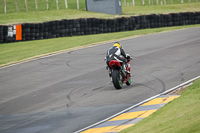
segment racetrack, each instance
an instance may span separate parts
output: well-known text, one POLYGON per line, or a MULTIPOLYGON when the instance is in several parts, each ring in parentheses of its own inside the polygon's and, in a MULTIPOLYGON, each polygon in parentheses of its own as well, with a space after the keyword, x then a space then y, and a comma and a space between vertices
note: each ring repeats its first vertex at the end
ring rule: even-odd
POLYGON ((134 60, 131 62, 132 84, 130 87, 125 86, 120 90, 115 90, 106 71, 104 59, 106 52, 112 45, 112 43, 104 44, 60 54, 16 65, 0 69, 0 132, 3 133, 61 133, 71 133, 103 119, 128 107, 141 101, 171 88, 190 79, 200 75, 200 28, 193 28, 182 30, 162 33, 144 36, 120 41, 123 45, 124 50, 132 56, 134 60))

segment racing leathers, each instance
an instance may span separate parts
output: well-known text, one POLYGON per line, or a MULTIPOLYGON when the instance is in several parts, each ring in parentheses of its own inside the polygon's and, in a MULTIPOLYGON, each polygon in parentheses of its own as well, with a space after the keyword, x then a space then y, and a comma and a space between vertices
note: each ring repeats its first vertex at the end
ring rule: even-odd
POLYGON ((110 48, 107 52, 106 57, 106 61, 108 70, 110 70, 109 63, 111 60, 116 60, 121 63, 123 67, 123 71, 127 73, 131 73, 129 72, 128 72, 126 68, 127 68, 127 58, 126 60, 127 55, 125 53, 123 49, 116 46, 114 46, 110 48))

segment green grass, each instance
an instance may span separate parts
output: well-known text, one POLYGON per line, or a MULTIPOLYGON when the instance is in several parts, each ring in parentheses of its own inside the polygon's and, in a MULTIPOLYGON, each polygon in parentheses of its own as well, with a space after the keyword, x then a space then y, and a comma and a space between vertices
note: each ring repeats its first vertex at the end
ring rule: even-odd
MULTIPOLYGON (((7 13, 11 13, 16 12, 16 7, 15 0, 6 0, 7 9, 7 13)), ((46 0, 37 0, 38 4, 38 11, 43 11, 47 10, 47 5, 46 7, 47 3, 46 0)), ((35 0, 27 0, 28 11, 36 11, 35 0)), ((20 12, 26 12, 25 4, 25 0, 17 0, 19 11, 20 12)), ((77 9, 77 5, 76 0, 67 0, 68 2, 68 8, 71 9, 77 9)), ((49 10, 57 10, 56 1, 56 0, 49 0, 49 10)), ((58 3, 59 9, 66 9, 65 4, 65 0, 58 0, 59 1, 58 3)), ((80 9, 84 9, 85 10, 86 8, 85 4, 85 0, 79 0, 79 5, 80 9)), ((0 13, 4 13, 4 3, 3 1, 5 0, 0 0, 0 13)))
MULTIPOLYGON (((154 14, 167 13, 181 12, 196 11, 200 11, 200 3, 180 4, 176 4, 180 0, 174 0, 175 5, 155 6, 134 6, 136 7, 128 6, 123 6, 123 15, 111 15, 99 13, 94 13, 85 11, 85 0, 80 0, 80 6, 81 10, 76 10, 76 0, 68 0, 69 9, 65 9, 65 5, 64 0, 59 0, 59 10, 56 10, 55 0, 49 0, 49 6, 50 10, 46 11, 46 0, 38 0, 39 11, 35 11, 35 5, 34 0, 28 0, 28 8, 29 12, 26 12, 24 2, 24 0, 18 0, 20 12, 16 12, 15 4, 15 0, 7 0, 7 9, 8 13, 6 14, 3 13, 3 0, 0 0, 0 24, 7 24, 28 23, 41 22, 55 20, 65 19, 84 18, 94 17, 99 18, 113 18, 117 17, 137 15, 145 14, 149 14, 156 13, 154 14)), ((4 44, 0 45, 0 65, 8 63, 22 60, 39 55, 53 52, 74 47, 80 46, 93 43, 115 39, 136 35, 152 33, 168 30, 179 29, 179 28, 192 27, 190 26, 181 26, 183 27, 178 27, 151 29, 136 31, 125 32, 105 34, 98 35, 82 36, 69 37, 54 39, 43 40, 23 42, 4 44), (67 44, 66 42, 71 42, 67 44)), ((136 5, 141 5, 141 1, 142 0, 136 0, 136 5), (138 1, 140 4, 137 4, 138 1)), ((127 2, 131 2, 133 0, 127 0, 127 2)), ((194 0, 191 1, 194 2, 194 0)))
POLYGON ((10 43, 6 43, 0 44, 0 66, 2 66, 6 64, 9 64, 20 61, 25 60, 28 58, 34 57, 39 55, 51 53, 57 51, 65 50, 71 48, 77 47, 100 42, 105 41, 111 41, 122 39, 120 38, 132 37, 136 35, 143 35, 147 34, 173 30, 185 28, 196 27, 200 27, 200 24, 198 25, 183 26, 175 27, 158 28, 152 29, 138 30, 134 31, 120 32, 113 33, 101 34, 82 36, 64 37, 63 38, 49 39, 43 40, 29 41, 10 43))
POLYGON ((189 4, 185 4, 173 5, 157 6, 139 6, 131 7, 133 6, 128 6, 125 8, 123 8, 123 14, 126 15, 136 15, 153 14, 165 14, 169 13, 186 12, 193 12, 200 11, 200 3, 193 3, 189 4))
POLYGON ((10 24, 23 23, 27 23, 40 22, 56 20, 67 19, 83 18, 94 17, 102 18, 111 17, 112 15, 103 14, 99 13, 94 13, 83 11, 68 9, 67 10, 61 9, 63 10, 59 10, 41 11, 36 11, 25 13, 27 12, 14 13, 4 14, 0 14, 0 24, 10 24))
POLYGON ((141 121, 135 125, 120 132, 121 133, 199 133, 200 131, 200 125, 199 127, 200 121, 200 105, 199 107, 200 99, 200 79, 196 81, 195 81, 193 85, 189 86, 185 91, 181 92, 181 97, 178 98, 169 103, 150 116, 141 121))
MULTIPOLYGON (((183 12, 191 12, 200 11, 200 2, 196 3, 184 4, 179 4, 160 6, 134 6, 136 7, 128 6, 124 6, 122 7, 123 13, 122 15, 111 15, 100 13, 98 13, 88 12, 83 9, 79 10, 71 9, 67 9, 61 8, 60 10, 56 10, 55 7, 51 10, 47 11, 43 10, 39 11, 31 10, 30 8, 29 12, 22 11, 18 12, 14 12, 15 7, 14 6, 12 7, 13 11, 9 13, 5 14, 2 12, 4 8, 0 8, 2 10, 0 13, 0 24, 26 23, 50 21, 53 20, 69 19, 80 18, 89 18, 93 17, 100 18, 110 18, 131 16, 135 15, 152 14, 172 13, 183 12)), ((0 7, 2 7, 1 3, 0 7)), ((65 3, 61 4, 64 5, 64 4, 65 3)))

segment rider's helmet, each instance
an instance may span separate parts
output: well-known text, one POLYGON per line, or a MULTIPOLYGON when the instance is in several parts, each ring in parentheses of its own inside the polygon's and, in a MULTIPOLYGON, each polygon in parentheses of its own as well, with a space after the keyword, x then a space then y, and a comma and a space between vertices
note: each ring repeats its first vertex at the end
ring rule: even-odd
POLYGON ((118 48, 122 48, 121 44, 119 42, 115 42, 113 46, 117 46, 118 48))

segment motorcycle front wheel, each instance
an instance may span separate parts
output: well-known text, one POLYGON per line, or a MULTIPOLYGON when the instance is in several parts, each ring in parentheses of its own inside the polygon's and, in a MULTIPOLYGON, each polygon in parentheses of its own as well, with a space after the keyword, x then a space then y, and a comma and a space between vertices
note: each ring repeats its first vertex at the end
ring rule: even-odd
POLYGON ((122 77, 121 73, 117 70, 113 70, 112 72, 112 76, 113 84, 116 89, 121 89, 123 85, 122 78, 122 77))

